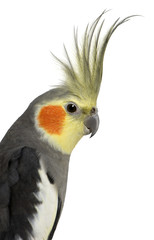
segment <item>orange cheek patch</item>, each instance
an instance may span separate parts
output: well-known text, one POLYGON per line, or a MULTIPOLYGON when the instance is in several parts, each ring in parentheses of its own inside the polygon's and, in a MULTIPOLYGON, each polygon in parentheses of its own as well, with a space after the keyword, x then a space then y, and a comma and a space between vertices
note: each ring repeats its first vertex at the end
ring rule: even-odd
POLYGON ((43 128, 45 130, 50 134, 56 134, 60 135, 63 127, 63 125, 65 118, 66 113, 62 107, 60 106, 47 105, 49 106, 43 106, 39 113, 38 118, 39 126, 43 128))

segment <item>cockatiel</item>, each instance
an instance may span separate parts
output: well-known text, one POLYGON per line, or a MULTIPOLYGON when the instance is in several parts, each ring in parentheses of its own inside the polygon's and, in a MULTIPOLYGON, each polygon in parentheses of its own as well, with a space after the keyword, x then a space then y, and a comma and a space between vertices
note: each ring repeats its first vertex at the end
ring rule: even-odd
POLYGON ((97 132, 99 124, 98 110, 96 104, 102 78, 104 54, 109 40, 112 34, 118 26, 130 19, 130 16, 122 20, 117 19, 106 33, 103 39, 100 34, 105 20, 101 20, 105 10, 92 24, 87 26, 81 46, 78 42, 77 30, 74 31, 75 55, 76 55, 75 64, 73 64, 64 46, 66 57, 66 63, 55 57, 62 67, 65 78, 63 83, 38 97, 32 101, 27 109, 11 127, 2 140, 0 144, 0 240, 51 240, 58 223, 63 207, 65 196, 70 155, 73 149, 77 143, 84 135, 91 134, 91 138, 97 132))

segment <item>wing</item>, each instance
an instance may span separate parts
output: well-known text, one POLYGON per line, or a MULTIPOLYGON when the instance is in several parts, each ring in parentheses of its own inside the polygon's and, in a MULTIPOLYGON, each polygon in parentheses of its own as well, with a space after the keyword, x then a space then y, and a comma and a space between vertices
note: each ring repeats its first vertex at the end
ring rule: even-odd
MULTIPOLYGON (((38 182, 41 181, 39 172, 40 166, 39 157, 35 149, 24 147, 14 152, 10 160, 6 171, 0 176, 0 240, 15 240, 20 239, 26 240, 35 239, 35 236, 33 236, 33 226, 29 220, 30 216, 35 216, 37 213, 37 205, 42 204, 37 197, 38 190, 38 182)), ((57 224, 60 213, 60 201, 59 199, 56 218, 50 235, 48 239, 52 239, 53 234, 57 224)))

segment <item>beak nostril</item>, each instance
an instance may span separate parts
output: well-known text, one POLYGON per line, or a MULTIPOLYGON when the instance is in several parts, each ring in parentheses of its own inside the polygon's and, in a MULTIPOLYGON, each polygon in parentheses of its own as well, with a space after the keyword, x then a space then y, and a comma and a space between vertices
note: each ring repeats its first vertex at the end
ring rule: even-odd
POLYGON ((94 106, 91 110, 91 113, 94 114, 95 113, 95 109, 94 106))
POLYGON ((97 110, 94 106, 91 110, 91 114, 95 114, 97 111, 97 110))

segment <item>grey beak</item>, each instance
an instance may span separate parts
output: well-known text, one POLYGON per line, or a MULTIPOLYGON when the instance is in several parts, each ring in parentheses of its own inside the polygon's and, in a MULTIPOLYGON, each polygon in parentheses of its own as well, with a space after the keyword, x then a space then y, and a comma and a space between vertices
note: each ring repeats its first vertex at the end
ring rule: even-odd
POLYGON ((99 118, 98 114, 93 114, 89 116, 85 119, 84 124, 90 131, 91 135, 90 137, 94 136, 98 129, 99 125, 99 118))

